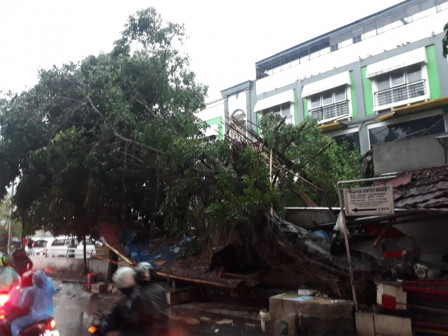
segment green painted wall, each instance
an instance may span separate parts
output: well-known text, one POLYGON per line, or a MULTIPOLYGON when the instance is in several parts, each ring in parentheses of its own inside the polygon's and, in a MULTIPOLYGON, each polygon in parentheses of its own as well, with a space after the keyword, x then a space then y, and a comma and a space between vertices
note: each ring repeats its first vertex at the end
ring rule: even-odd
POLYGON ((307 105, 308 99, 304 98, 302 100, 304 115, 304 120, 308 119, 309 113, 307 105))
POLYGON ((350 80, 351 84, 350 89, 351 99, 352 115, 352 119, 356 119, 357 118, 357 114, 356 97, 354 85, 354 78, 353 71, 350 71, 350 80))
POLYGON ((258 112, 256 113, 256 117, 257 133, 259 135, 261 135, 261 130, 259 126, 260 122, 259 124, 261 118, 260 117, 260 113, 258 112))
POLYGON ((207 125, 211 126, 216 125, 218 125, 218 139, 221 140, 223 139, 223 130, 222 121, 220 117, 215 117, 217 118, 211 119, 206 121, 207 125))
POLYGON ((297 91, 295 90, 293 90, 294 100, 294 118, 295 122, 293 123, 296 125, 298 125, 299 121, 298 116, 298 102, 297 91))
POLYGON ((366 77, 366 73, 367 67, 363 67, 361 70, 362 75, 362 79, 364 96, 364 100, 365 112, 366 116, 369 116, 374 115, 373 106, 373 95, 372 82, 366 77))
POLYGON ((437 62, 437 58, 435 46, 431 45, 426 47, 427 67, 428 74, 428 78, 430 93, 430 99, 436 99, 441 97, 441 90, 437 62))

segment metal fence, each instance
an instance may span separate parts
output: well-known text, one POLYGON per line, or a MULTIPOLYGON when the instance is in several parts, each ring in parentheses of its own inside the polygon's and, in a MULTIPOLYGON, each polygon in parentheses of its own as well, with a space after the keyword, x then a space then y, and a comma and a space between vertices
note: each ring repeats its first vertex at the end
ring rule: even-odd
POLYGON ((391 104, 397 102, 404 101, 413 98, 426 95, 426 89, 425 80, 421 80, 414 82, 398 86, 385 90, 379 91, 374 93, 375 101, 375 106, 381 106, 391 104))
POLYGON ((349 102, 350 101, 347 100, 325 106, 323 106, 313 109, 310 110, 310 116, 315 119, 319 121, 329 119, 336 117, 347 115, 349 115, 349 102))

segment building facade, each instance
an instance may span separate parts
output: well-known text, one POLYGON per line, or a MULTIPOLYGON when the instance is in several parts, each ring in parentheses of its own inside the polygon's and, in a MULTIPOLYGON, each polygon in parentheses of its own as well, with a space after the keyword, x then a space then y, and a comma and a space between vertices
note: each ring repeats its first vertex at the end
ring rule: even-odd
POLYGON ((275 113, 285 117, 287 123, 298 124, 310 117, 316 119, 320 129, 339 143, 345 141, 358 145, 362 154, 377 146, 406 139, 429 137, 437 156, 443 157, 443 151, 434 137, 448 131, 448 61, 443 56, 442 41, 444 34, 443 28, 448 21, 448 0, 408 0, 280 52, 256 63, 256 78, 221 91, 222 99, 209 104, 197 115, 210 126, 206 135, 219 138, 232 133, 231 120, 255 131, 260 119, 268 113, 275 113))

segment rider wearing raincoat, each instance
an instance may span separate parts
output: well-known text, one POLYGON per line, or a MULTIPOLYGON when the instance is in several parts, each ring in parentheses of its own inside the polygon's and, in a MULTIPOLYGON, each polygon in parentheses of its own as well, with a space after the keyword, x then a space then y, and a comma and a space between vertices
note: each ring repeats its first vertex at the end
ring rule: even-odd
POLYGON ((42 270, 39 270, 34 273, 32 278, 33 286, 26 289, 22 296, 21 303, 23 305, 29 305, 30 309, 27 315, 18 318, 11 322, 11 332, 12 336, 18 336, 23 328, 33 323, 53 316, 54 308, 52 298, 56 291, 51 280, 45 274, 42 270))
POLYGON ((21 280, 19 275, 10 265, 9 258, 5 255, 0 252, 0 292, 9 292, 13 288, 19 285, 21 280))

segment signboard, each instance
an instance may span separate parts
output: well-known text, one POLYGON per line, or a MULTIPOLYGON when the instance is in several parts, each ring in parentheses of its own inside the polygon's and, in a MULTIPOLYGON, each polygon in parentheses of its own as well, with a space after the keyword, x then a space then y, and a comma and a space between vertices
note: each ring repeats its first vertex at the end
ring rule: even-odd
POLYGON ((376 187, 368 187, 344 189, 344 196, 345 212, 346 216, 382 215, 394 213, 393 188, 390 186, 380 186, 376 187))

